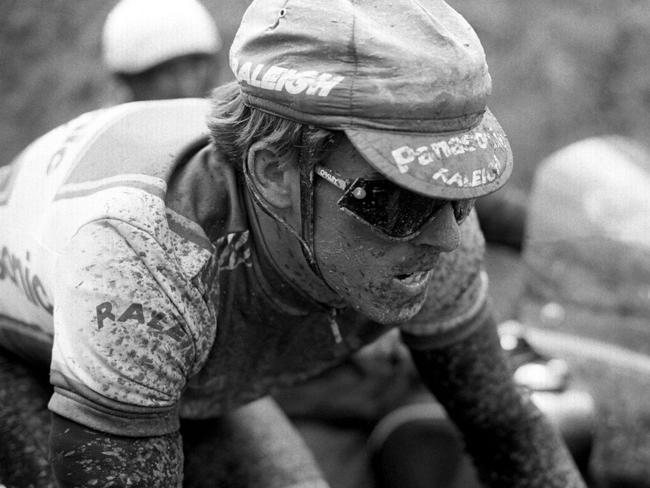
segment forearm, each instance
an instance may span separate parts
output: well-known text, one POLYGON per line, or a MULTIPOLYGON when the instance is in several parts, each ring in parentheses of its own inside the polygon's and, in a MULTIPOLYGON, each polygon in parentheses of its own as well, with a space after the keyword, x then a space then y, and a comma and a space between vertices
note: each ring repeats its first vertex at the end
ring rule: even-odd
POLYGON ((145 438, 134 438, 109 435, 82 426, 52 413, 52 428, 50 438, 50 457, 55 478, 60 488, 96 486, 126 487, 139 486, 167 488, 182 486, 183 468, 183 455, 180 435, 176 433, 162 436, 145 438))
POLYGON ((184 421, 182 428, 187 453, 187 479, 192 482, 196 476, 209 476, 214 482, 214 486, 281 488, 328 488, 321 472, 306 445, 283 413, 269 397, 254 402, 212 421, 184 421))
POLYGON ((505 362, 493 321, 488 318, 486 323, 470 336, 455 344, 435 349, 412 351, 414 360, 426 384, 446 409, 450 417, 462 432, 468 451, 472 457, 482 479, 488 486, 504 488, 580 488, 584 484, 567 450, 558 435, 528 397, 516 388, 505 362))

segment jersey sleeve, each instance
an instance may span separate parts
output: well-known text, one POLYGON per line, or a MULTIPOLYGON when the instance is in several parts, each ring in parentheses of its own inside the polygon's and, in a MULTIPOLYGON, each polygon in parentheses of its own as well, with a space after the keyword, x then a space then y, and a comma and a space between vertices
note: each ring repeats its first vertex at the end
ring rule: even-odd
POLYGON ((475 212, 461 225, 461 245, 453 252, 441 254, 440 264, 431 280, 426 301, 421 311, 412 319, 401 326, 402 337, 405 343, 412 348, 425 349, 431 347, 439 347, 449 344, 469 335, 476 327, 480 326, 487 313, 488 279, 483 267, 485 245, 475 212))
POLYGON ((91 222, 80 229, 59 257, 56 266, 57 281, 54 288, 54 340, 50 380, 55 389, 49 407, 55 413, 86 426, 107 433, 130 436, 162 435, 178 430, 177 405, 187 377, 191 374, 196 355, 195 341, 188 324, 191 291, 189 282, 173 258, 150 234, 123 221, 106 219, 91 222))

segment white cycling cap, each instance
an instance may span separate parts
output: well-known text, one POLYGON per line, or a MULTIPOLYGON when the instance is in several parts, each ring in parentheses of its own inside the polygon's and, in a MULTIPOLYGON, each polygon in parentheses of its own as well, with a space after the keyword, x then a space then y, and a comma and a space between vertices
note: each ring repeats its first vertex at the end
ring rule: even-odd
POLYGON ((104 63, 110 71, 121 73, 136 73, 144 71, 156 65, 180 56, 195 54, 216 54, 223 44, 213 18, 204 6, 196 0, 121 0, 109 14, 104 25, 102 41, 104 63))

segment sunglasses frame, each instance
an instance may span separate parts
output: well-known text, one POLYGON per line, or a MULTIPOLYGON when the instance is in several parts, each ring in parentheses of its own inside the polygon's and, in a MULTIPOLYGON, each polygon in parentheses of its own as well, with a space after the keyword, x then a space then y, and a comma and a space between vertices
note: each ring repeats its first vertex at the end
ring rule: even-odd
MULTIPOLYGON (((353 192, 358 189, 363 189, 358 184, 364 181, 370 181, 373 179, 356 178, 352 179, 343 177, 333 170, 317 164, 314 168, 314 173, 318 176, 345 193, 337 200, 337 204, 342 211, 368 226, 376 233, 386 239, 393 241, 408 241, 416 237, 421 233, 425 226, 433 220, 439 212, 447 203, 451 203, 456 220, 459 225, 465 220, 470 213, 473 206, 474 199, 460 200, 456 201, 439 199, 441 205, 437 205, 429 218, 423 222, 419 229, 407 236, 394 236, 389 234, 379 227, 368 221, 349 208, 341 204, 342 201, 353 187, 357 186, 353 192), (456 215, 460 212, 458 202, 470 202, 469 209, 466 214, 456 215)), ((353 193, 352 196, 361 199, 365 196, 357 196, 353 193)), ((402 191, 408 192, 410 191, 402 188, 402 191)))

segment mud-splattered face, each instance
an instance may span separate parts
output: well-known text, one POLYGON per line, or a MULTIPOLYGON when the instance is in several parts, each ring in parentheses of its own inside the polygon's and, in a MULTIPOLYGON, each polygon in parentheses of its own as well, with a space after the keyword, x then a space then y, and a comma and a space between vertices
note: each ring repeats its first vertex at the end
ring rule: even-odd
MULTIPOLYGON (((374 231, 370 227, 339 209, 336 202, 342 196, 342 191, 319 178, 315 178, 315 253, 320 268, 326 281, 348 304, 375 321, 388 324, 405 321, 417 314, 424 301, 429 280, 442 252, 449 252, 459 245, 459 230, 450 204, 443 207, 417 237, 405 242, 390 241, 374 231)), ((332 150, 324 165, 347 178, 365 178, 380 177, 377 173, 359 154, 345 138, 332 150)))

